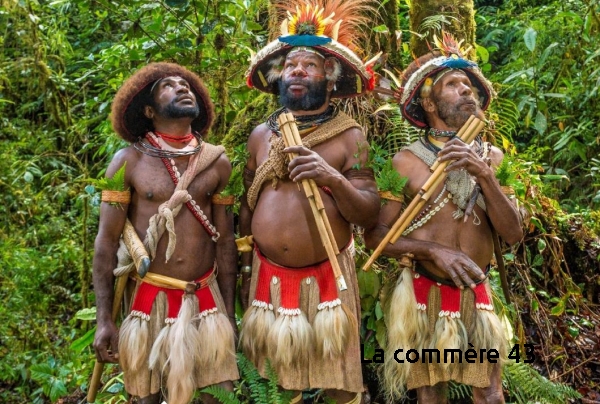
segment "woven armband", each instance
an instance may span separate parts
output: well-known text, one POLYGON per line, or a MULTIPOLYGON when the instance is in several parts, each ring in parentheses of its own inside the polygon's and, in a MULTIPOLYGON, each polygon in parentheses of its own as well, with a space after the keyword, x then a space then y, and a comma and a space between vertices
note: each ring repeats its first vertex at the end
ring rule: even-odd
POLYGON ((393 195, 393 193, 389 191, 378 191, 379 195, 381 199, 384 199, 401 203, 401 204, 404 203, 404 195, 397 196, 393 195))
POLYGON ((509 186, 503 186, 499 187, 501 188, 503 194, 510 198, 515 196, 515 192, 513 188, 509 186))
POLYGON ((223 196, 220 194, 216 194, 212 196, 211 200, 212 204, 219 205, 233 205, 235 201, 235 195, 223 196))
POLYGON ((129 190, 125 191, 102 190, 101 195, 101 201, 109 203, 120 203, 129 204, 131 200, 131 193, 129 190))
POLYGON ((366 169, 352 169, 348 170, 341 174, 347 179, 350 180, 354 179, 369 180, 374 180, 374 172, 373 170, 369 168, 364 168, 366 169))
POLYGON ((246 167, 244 167, 243 172, 243 177, 244 181, 251 184, 252 183, 253 183, 255 176, 256 173, 246 167))

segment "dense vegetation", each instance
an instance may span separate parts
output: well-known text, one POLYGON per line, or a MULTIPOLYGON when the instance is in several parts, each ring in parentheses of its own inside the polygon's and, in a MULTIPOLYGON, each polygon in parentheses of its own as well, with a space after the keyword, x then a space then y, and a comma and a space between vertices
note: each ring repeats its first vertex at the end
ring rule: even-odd
MULTIPOLYGON (((201 74, 207 82, 219 113, 209 141, 226 143, 237 166, 243 165, 243 146, 249 127, 258 123, 274 100, 246 87, 244 77, 249 54, 267 41, 268 7, 267 0, 166 0, 155 2, 136 0, 0 0, 0 286, 0 401, 8 403, 44 403, 75 400, 79 391, 86 389, 94 359, 89 344, 93 331, 93 311, 94 297, 91 287, 91 261, 99 201, 91 179, 101 177, 109 159, 124 143, 112 133, 107 118, 114 92, 131 72, 150 61, 176 61, 201 74)), ((506 386, 510 401, 525 402, 547 394, 547 402, 560 402, 562 386, 549 387, 545 378, 570 385, 581 393, 583 400, 600 400, 600 323, 599 318, 600 146, 600 4, 593 0, 484 0, 475 2, 479 62, 495 84, 499 96, 489 113, 496 122, 495 141, 506 150, 507 162, 500 174, 502 182, 514 187, 526 219, 527 234, 521 244, 505 251, 514 304, 505 305, 499 292, 498 303, 513 326, 515 342, 535 344, 535 368, 516 366, 507 371, 506 386)), ((386 101, 373 97, 347 105, 370 130, 375 164, 382 164, 386 156, 414 135, 399 119, 397 109, 383 108, 375 112, 386 101)), ((370 351, 382 342, 384 326, 379 298, 395 264, 381 259, 378 270, 360 275, 364 340, 370 351)), ((388 59, 387 69, 402 69, 411 59, 407 1, 397 3, 402 39, 399 53, 388 59)), ((123 402, 121 379, 114 368, 102 402, 123 402)), ((396 36, 380 23, 371 32, 371 49, 396 36)), ((443 26, 445 19, 432 20, 424 29, 435 31, 443 26)), ((242 383, 238 388, 239 398, 249 393, 242 383)), ((374 392, 378 387, 368 371, 369 385, 374 392)), ((455 397, 465 397, 464 389, 454 388, 455 397)), ((397 10, 382 0, 382 10, 397 10)), ((381 166, 383 182, 392 182, 381 166)), ((230 192, 239 193, 239 183, 230 192)))

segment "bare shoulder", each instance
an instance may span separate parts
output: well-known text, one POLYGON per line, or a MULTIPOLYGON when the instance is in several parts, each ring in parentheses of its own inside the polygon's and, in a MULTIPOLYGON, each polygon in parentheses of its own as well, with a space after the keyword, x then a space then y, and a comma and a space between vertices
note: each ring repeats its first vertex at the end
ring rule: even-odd
POLYGON ((497 147, 496 146, 492 146, 489 153, 489 157, 492 161, 492 165, 497 167, 501 164, 504 157, 504 153, 497 147))
POLYGON ((366 138, 361 128, 353 127, 346 130, 338 136, 335 137, 331 140, 334 142, 338 141, 344 144, 349 152, 356 153, 356 148, 359 144, 361 150, 368 146, 366 138))
POLYGON ((394 156, 392 161, 392 165, 400 175, 405 176, 409 176, 414 170, 422 165, 425 166, 425 164, 417 157, 413 153, 408 150, 399 150, 394 156))
POLYGON ((247 163, 247 168, 251 170, 256 170, 257 166, 257 155, 261 149, 265 147, 268 143, 271 135, 271 131, 266 124, 267 123, 263 123, 254 128, 249 137, 247 143, 247 149, 249 156, 247 163))
POLYGON ((266 124, 267 123, 262 123, 253 129, 248 139, 248 148, 250 149, 254 147, 258 147, 261 144, 268 141, 271 134, 271 131, 266 124))
POLYGON ((129 146, 125 148, 118 151, 113 157, 106 171, 106 177, 112 177, 116 171, 118 171, 125 163, 126 167, 126 180, 128 179, 131 173, 134 169, 138 162, 140 157, 140 153, 133 146, 129 146))
POLYGON ((226 154, 222 153, 219 157, 214 163, 213 165, 219 177, 219 189, 224 188, 227 184, 229 180, 232 170, 232 166, 230 161, 226 154))

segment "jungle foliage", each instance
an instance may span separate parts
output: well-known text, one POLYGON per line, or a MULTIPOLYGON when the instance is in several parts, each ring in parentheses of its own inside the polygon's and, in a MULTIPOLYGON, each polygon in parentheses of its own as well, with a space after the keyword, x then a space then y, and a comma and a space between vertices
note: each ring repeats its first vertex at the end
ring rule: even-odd
MULTIPOLYGON (((203 75, 217 109, 217 119, 208 141, 225 143, 236 168, 229 192, 239 196, 245 152, 243 144, 249 132, 277 102, 246 87, 244 76, 250 54, 268 41, 269 5, 268 0, 121 0, 0 0, 0 315, 0 401, 8 403, 77 403, 84 395, 94 362, 91 347, 94 296, 91 287, 91 260, 98 217, 99 195, 92 179, 102 178, 110 157, 126 144, 113 134, 107 118, 113 96, 126 77, 150 61, 175 61, 203 75)), ((532 343, 536 346, 534 367, 512 366, 504 380, 509 402, 566 400, 574 395, 561 384, 543 384, 547 381, 563 383, 577 390, 584 400, 600 400, 600 323, 599 319, 600 145, 600 5, 597 0, 475 0, 478 62, 495 85, 498 95, 488 115, 497 125, 489 134, 506 153, 506 161, 499 173, 500 180, 513 188, 525 218, 526 236, 519 245, 505 249, 513 304, 504 302, 497 279, 493 277, 498 306, 512 325, 515 343, 532 343)), ((396 181, 385 166, 385 160, 418 134, 401 120, 396 107, 378 108, 390 100, 372 97, 343 104, 368 130, 373 152, 371 159, 381 174, 380 186, 398 189, 396 181)), ((369 49, 399 50, 383 60, 377 69, 400 70, 411 61, 409 15, 410 1, 380 0, 382 18, 371 31, 369 49)), ((381 297, 393 279, 395 262, 381 258, 375 271, 359 274, 363 315, 362 336, 368 354, 386 342, 381 297)), ((103 402, 123 402, 123 384, 116 367, 104 375, 103 402)), ((438 32, 451 17, 430 20, 427 29, 438 32)), ((367 378, 374 400, 378 384, 367 371, 367 378)), ((244 384, 261 383, 266 390, 273 387, 246 375, 244 384)), ((459 386, 453 391, 457 399, 469 394, 459 386)), ((360 266, 367 253, 358 245, 360 266)), ((236 390, 237 398, 244 397, 243 385, 236 390)))

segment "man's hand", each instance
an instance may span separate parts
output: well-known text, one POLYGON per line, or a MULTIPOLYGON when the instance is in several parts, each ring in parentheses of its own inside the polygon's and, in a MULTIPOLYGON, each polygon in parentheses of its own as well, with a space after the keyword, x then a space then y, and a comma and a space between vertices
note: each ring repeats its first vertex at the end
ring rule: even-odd
POLYGON ((489 164, 477 155, 473 149, 458 138, 454 138, 446 143, 443 149, 438 153, 438 157, 441 162, 450 160, 452 162, 447 166, 446 171, 451 171, 463 168, 467 170, 472 176, 479 177, 491 169, 489 164))
POLYGON ((431 259, 436 267, 445 271, 452 279, 456 286, 462 289, 465 285, 475 289, 476 283, 472 280, 484 280, 486 276, 478 265, 470 259, 467 255, 460 251, 444 247, 440 247, 430 251, 431 259))
POLYGON ((336 177, 341 176, 339 172, 328 164, 319 154, 303 146, 293 146, 283 149, 287 153, 294 153, 299 154, 288 165, 290 173, 290 179, 296 182, 306 179, 312 179, 320 186, 327 186, 331 185, 331 180, 336 177))
POLYGON ((103 325, 98 324, 93 345, 97 360, 102 363, 118 363, 119 356, 118 351, 118 331, 113 321, 109 321, 102 324, 103 325))

